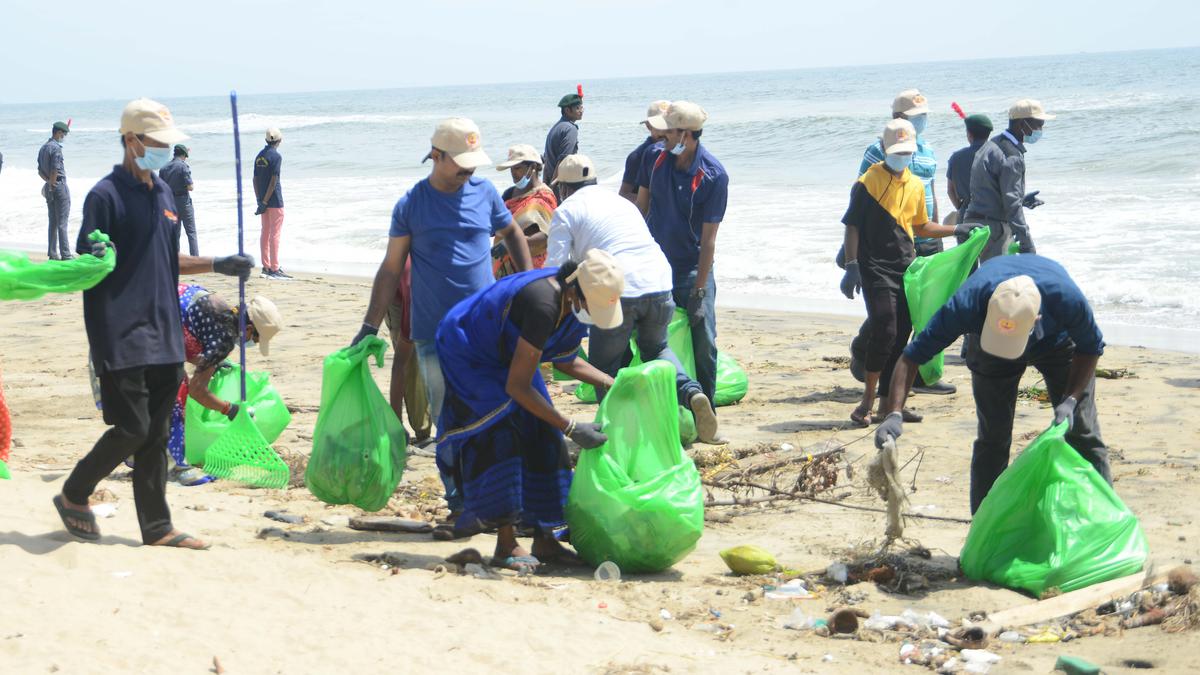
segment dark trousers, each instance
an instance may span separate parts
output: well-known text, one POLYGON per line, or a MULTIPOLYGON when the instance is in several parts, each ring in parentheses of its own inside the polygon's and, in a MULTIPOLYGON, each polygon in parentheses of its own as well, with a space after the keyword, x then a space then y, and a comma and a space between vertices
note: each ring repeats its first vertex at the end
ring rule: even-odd
POLYGON ((48 214, 48 258, 53 259, 69 259, 72 255, 72 244, 69 238, 68 227, 68 220, 70 209, 70 194, 65 179, 59 179, 53 189, 44 183, 42 193, 47 202, 48 214))
MULTIPOLYGON (((706 284, 706 296, 703 300, 706 310, 705 320, 690 326, 697 381, 702 391, 709 399, 711 404, 715 406, 716 361, 717 362, 715 299, 716 292, 715 269, 710 269, 706 284)), ((693 268, 689 270, 673 270, 673 300, 676 306, 687 308, 691 292, 695 285, 697 269, 693 268)))
POLYGON ((886 392, 890 384, 893 369, 908 341, 912 327, 906 296, 902 288, 898 289, 881 284, 863 287, 862 294, 867 310, 865 356, 865 369, 869 372, 880 372, 879 387, 886 392))
POLYGON ((105 478, 127 457, 134 456, 133 485, 135 501, 143 542, 149 544, 161 539, 173 530, 166 498, 167 464, 167 444, 173 403, 185 374, 182 364, 138 367, 101 373, 99 377, 104 421, 111 426, 100 438, 92 449, 75 467, 63 486, 63 494, 73 503, 85 505, 99 482, 105 478))
MULTIPOLYGON (((972 385, 977 414, 978 428, 972 456, 970 497, 972 514, 976 511, 996 480, 1008 465, 1016 403, 1020 380, 1027 366, 1033 366, 1042 374, 1052 405, 1057 406, 1065 396, 1069 370, 1074 353, 1074 345, 1070 341, 1052 350, 1013 361, 997 358, 980 350, 977 337, 971 341, 966 360, 972 375, 972 385)), ((1107 449, 1100 435, 1095 398, 1095 381, 1094 377, 1078 400, 1071 429, 1066 435, 1067 442, 1111 484, 1112 480, 1107 449)))
POLYGON ((198 239, 196 230, 193 205, 189 195, 186 194, 182 195, 176 195, 175 199, 182 228, 186 235, 188 242, 189 255, 194 256, 199 256, 199 252, 198 239))

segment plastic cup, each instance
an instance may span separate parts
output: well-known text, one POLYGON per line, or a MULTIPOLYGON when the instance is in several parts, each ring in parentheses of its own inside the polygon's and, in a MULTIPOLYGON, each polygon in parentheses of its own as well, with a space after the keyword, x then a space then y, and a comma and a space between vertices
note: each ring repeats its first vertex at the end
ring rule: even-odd
POLYGON ((621 572, 618 565, 611 561, 605 561, 596 568, 594 575, 595 580, 601 582, 618 582, 621 578, 621 572))

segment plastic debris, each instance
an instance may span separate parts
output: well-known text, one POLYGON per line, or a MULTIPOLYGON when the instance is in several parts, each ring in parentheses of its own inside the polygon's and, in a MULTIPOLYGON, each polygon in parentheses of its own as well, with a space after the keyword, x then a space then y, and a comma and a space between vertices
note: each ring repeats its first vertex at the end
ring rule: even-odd
POLYGON ((848 568, 846 564, 841 562, 836 562, 829 565, 826 569, 825 574, 827 578, 837 583, 846 583, 848 579, 848 568))
POLYGON ((661 609, 659 614, 661 619, 666 620, 671 620, 674 618, 671 612, 664 608, 661 609))
POLYGON ((594 575, 594 579, 599 582, 619 582, 621 579, 621 571, 619 566, 615 563, 611 561, 603 561, 596 569, 594 575))
POLYGON ((888 630, 894 628, 897 624, 901 622, 901 617, 889 615, 882 615, 877 611, 862 624, 864 628, 872 630, 888 630))
POLYGON ((783 628, 788 629, 801 631, 814 629, 828 624, 825 619, 810 615, 806 613, 800 608, 796 608, 790 615, 783 620, 781 624, 783 628))
POLYGON ((785 599, 805 599, 814 597, 804 586, 803 581, 799 579, 793 579, 771 590, 766 591, 763 596, 769 599, 778 600, 785 599))
POLYGON ((1024 642, 1025 638, 1017 631, 1010 630, 1002 632, 998 635, 998 639, 1003 642, 1012 643, 1017 643, 1024 642))

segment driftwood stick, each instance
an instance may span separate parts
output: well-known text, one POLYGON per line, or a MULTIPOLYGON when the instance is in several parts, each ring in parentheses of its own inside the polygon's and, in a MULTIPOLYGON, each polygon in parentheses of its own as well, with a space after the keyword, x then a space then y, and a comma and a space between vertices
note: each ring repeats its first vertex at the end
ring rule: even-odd
MULTIPOLYGON (((706 502, 705 506, 729 506, 759 503, 787 499, 801 500, 837 506, 849 509, 877 513, 887 513, 887 509, 849 504, 839 501, 820 498, 803 494, 787 492, 775 488, 746 481, 740 481, 739 485, 765 491, 771 493, 765 496, 740 498, 736 497, 731 500, 714 500, 710 502, 706 502)), ((902 515, 906 517, 964 524, 970 524, 970 519, 925 514, 905 511, 902 515)), ((724 485, 714 484, 710 481, 704 481, 707 485, 727 489, 724 485)))

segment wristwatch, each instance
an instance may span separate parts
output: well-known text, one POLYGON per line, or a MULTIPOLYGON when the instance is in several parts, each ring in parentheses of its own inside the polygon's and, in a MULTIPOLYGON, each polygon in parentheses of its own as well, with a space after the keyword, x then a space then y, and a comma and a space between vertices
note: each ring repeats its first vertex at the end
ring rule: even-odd
POLYGON ((691 296, 694 297, 705 298, 707 295, 707 289, 702 287, 698 288, 693 288, 691 292, 691 296))

